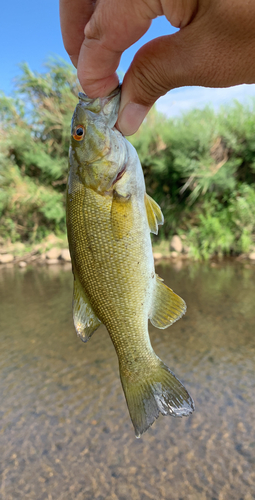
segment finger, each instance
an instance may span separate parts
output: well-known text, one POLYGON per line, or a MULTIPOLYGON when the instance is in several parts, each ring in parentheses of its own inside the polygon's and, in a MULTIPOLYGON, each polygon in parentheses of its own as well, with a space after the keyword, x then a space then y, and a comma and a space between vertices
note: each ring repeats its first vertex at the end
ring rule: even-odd
POLYGON ((133 61, 124 78, 122 86, 121 100, 117 124, 117 128, 125 135, 131 135, 136 132, 152 106, 159 97, 164 95, 171 89, 180 86, 183 72, 183 62, 179 56, 181 51, 175 37, 175 35, 171 35, 157 38, 144 45, 136 54, 133 61))
POLYGON ((116 72, 123 51, 137 41, 148 29, 151 23, 151 19, 157 16, 157 12, 153 12, 148 7, 148 11, 143 10, 139 11, 135 0, 125 0, 119 1, 109 0, 99 2, 90 20, 85 29, 85 38, 81 48, 77 67, 79 80, 83 89, 89 97, 102 97, 112 91, 118 85, 118 79, 116 72))
POLYGON ((78 4, 72 0, 60 0, 60 14, 61 30, 65 48, 74 66, 77 67, 78 60, 80 49, 84 39, 84 29, 94 10, 94 0, 79 0, 79 4, 78 4))
MULTIPOLYGON (((237 18, 234 31, 233 26, 235 20, 231 19, 232 28, 229 29, 222 12, 212 21, 209 11, 207 18, 201 17, 197 20, 173 35, 158 38, 143 46, 137 53, 123 81, 121 103, 117 125, 124 135, 132 135, 139 127, 151 107, 159 97, 164 95, 167 91, 177 87, 196 85, 208 87, 225 87, 242 83, 254 83, 255 75, 253 62, 255 55, 255 22, 253 18, 247 27, 247 21, 245 35, 239 29, 240 25, 237 18), (224 19, 224 24, 220 22, 224 19)), ((235 15, 240 19, 241 11, 235 15)))

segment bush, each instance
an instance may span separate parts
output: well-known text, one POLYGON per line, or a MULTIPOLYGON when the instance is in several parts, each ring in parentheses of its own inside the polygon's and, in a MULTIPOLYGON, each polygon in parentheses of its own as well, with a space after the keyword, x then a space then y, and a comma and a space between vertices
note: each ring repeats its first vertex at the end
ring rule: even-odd
POLYGON ((255 196, 255 101, 248 106, 236 103, 215 113, 212 109, 194 110, 176 119, 168 120, 155 112, 149 117, 136 135, 130 139, 137 150, 144 168, 147 190, 162 207, 166 222, 160 232, 161 237, 167 238, 176 232, 180 234, 185 232, 194 257, 206 259, 215 254, 219 255, 248 252, 255 242, 254 206, 255 196))
POLYGON ((65 191, 67 176, 67 162, 69 143, 71 117, 77 101, 77 94, 80 89, 74 72, 71 66, 61 61, 50 61, 47 66, 48 71, 44 74, 33 73, 26 64, 22 65, 22 75, 17 81, 17 93, 20 98, 9 98, 1 93, 0 97, 0 227, 2 236, 13 241, 21 240, 33 242, 39 240, 50 232, 65 232, 65 191))

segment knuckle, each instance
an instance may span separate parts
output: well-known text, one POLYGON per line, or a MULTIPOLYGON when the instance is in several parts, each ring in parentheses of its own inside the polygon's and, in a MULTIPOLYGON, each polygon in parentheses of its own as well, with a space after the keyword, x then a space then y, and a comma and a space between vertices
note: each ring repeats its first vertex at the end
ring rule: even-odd
POLYGON ((138 15, 143 19, 150 19, 150 20, 155 18, 159 15, 163 14, 161 3, 157 0, 140 0, 139 2, 135 1, 133 4, 133 7, 138 15))
POLYGON ((144 105, 149 105, 153 104, 158 97, 164 95, 170 88, 167 82, 165 73, 164 68, 154 61, 149 58, 145 58, 137 62, 134 60, 133 68, 132 69, 134 84, 136 88, 136 93, 139 97, 139 102, 144 105))
POLYGON ((101 38, 102 33, 101 32, 100 24, 99 20, 97 16, 93 15, 90 20, 85 27, 84 31, 85 37, 88 40, 100 40, 101 38))

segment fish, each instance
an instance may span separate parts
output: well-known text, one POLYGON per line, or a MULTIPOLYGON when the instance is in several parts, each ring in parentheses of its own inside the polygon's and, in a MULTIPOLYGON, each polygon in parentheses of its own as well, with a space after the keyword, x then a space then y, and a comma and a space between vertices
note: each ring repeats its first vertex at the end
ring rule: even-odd
POLYGON ((194 410, 194 402, 184 386, 153 350, 148 331, 148 319, 156 328, 163 329, 171 325, 186 312, 185 301, 167 287, 155 272, 150 233, 158 234, 158 225, 163 224, 164 220, 160 207, 146 192, 143 170, 136 150, 115 126, 119 108, 121 91, 119 87, 106 97, 91 99, 81 92, 72 118, 66 205, 67 231, 74 279, 73 302, 73 317, 76 333, 86 343, 101 324, 106 326, 118 357, 120 377, 127 405, 136 437, 140 437, 160 415, 187 416, 194 410))

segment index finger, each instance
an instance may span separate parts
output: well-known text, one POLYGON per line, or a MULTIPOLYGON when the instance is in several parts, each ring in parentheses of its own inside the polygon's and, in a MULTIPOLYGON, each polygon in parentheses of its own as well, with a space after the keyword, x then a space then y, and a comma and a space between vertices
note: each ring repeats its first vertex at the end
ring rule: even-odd
POLYGON ((85 29, 85 38, 82 44, 77 67, 79 80, 83 89, 89 97, 102 97, 110 93, 118 84, 118 78, 116 72, 122 52, 144 35, 150 26, 152 18, 157 16, 157 13, 145 12, 137 8, 137 1, 133 0, 105 0, 98 3, 85 29))
POLYGON ((77 67, 78 60, 80 49, 84 39, 84 29, 92 14, 93 14, 95 1, 91 0, 79 0, 79 6, 76 5, 73 0, 60 0, 59 6, 60 10, 60 17, 61 29, 64 45, 67 52, 75 67, 77 67))

